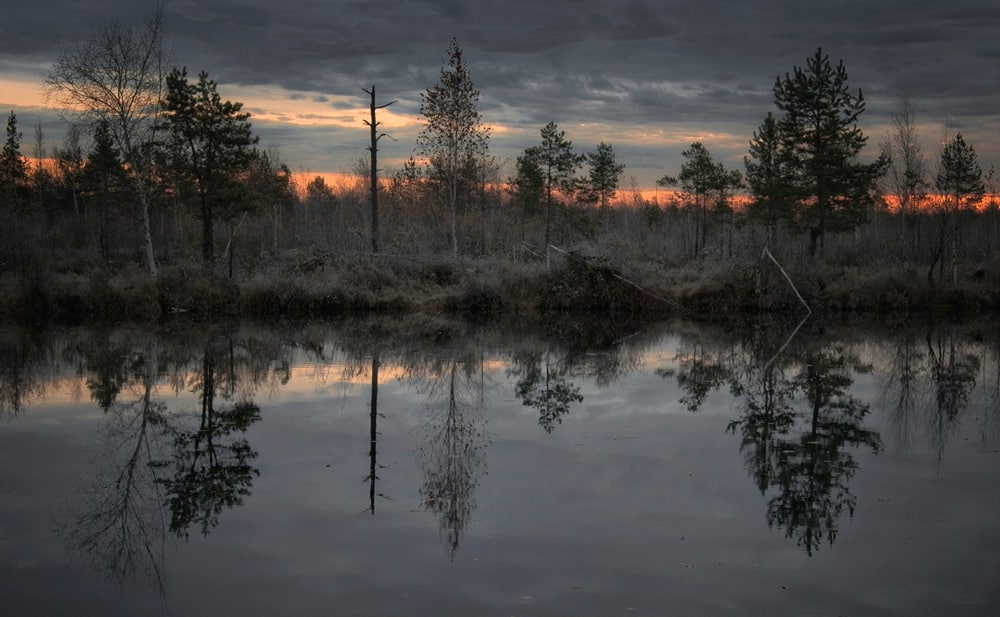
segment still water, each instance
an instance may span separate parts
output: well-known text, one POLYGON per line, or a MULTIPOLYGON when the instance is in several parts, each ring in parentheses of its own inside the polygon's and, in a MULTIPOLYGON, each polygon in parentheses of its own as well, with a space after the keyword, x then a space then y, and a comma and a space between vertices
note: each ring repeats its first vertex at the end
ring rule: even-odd
POLYGON ((765 323, 739 331, 676 322, 649 327, 562 323, 546 332, 393 320, 288 326, 172 326, 158 330, 0 331, 0 615, 524 615, 865 615, 999 615, 1000 601, 1000 342, 995 324, 908 326, 765 323))

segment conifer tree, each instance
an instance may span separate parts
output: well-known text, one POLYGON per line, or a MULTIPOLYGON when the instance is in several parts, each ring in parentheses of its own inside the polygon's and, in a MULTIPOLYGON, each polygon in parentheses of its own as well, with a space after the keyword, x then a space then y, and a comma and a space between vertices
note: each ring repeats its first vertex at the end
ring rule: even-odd
POLYGON ((596 152, 586 154, 589 170, 587 184, 587 189, 602 210, 606 209, 610 200, 614 198, 619 185, 620 177, 626 166, 617 162, 612 144, 601 142, 598 146, 596 152))
POLYGON ((421 154, 428 157, 431 167, 431 176, 442 183, 450 215, 452 253, 455 258, 458 254, 458 207, 462 187, 475 181, 477 162, 487 154, 490 131, 484 124, 477 108, 480 92, 475 88, 457 40, 453 39, 449 48, 447 66, 441 68, 439 83, 422 92, 420 111, 427 122, 416 141, 421 154))
POLYGON ((774 87, 775 104, 784 114, 777 123, 781 138, 782 163, 787 169, 791 193, 797 210, 795 222, 810 235, 809 254, 821 253, 825 233, 852 230, 866 220, 868 209, 874 201, 876 182, 884 173, 888 163, 884 155, 874 162, 866 164, 858 160, 867 140, 857 123, 865 108, 865 102, 861 92, 852 95, 847 86, 847 73, 842 60, 835 68, 820 48, 808 59, 805 68, 795 67, 792 73, 776 80, 774 87))
POLYGON ((958 260, 957 233, 957 215, 959 210, 980 201, 985 193, 982 171, 974 148, 966 142, 960 132, 943 149, 940 162, 940 168, 935 181, 935 187, 945 196, 944 219, 940 227, 939 242, 927 277, 932 282, 932 273, 937 261, 943 257, 946 240, 950 237, 953 275, 953 283, 957 284, 957 264, 958 260))
POLYGON ((751 199, 747 207, 747 214, 751 220, 763 222, 767 230, 767 244, 771 245, 776 230, 781 223, 791 222, 792 216, 789 181, 781 157, 781 138, 777 123, 772 113, 769 112, 763 123, 753 135, 750 145, 750 157, 744 157, 747 184, 751 194, 751 199))
POLYGON ((23 135, 17 128, 16 114, 11 110, 8 119, 6 129, 6 138, 0 158, 0 202, 7 210, 17 212, 20 208, 28 182, 28 165, 20 150, 20 141, 23 135))
POLYGON ((202 226, 202 259, 207 265, 214 260, 214 220, 219 213, 229 218, 248 200, 240 199, 240 184, 235 175, 245 170, 254 154, 253 147, 258 140, 252 133, 248 113, 242 112, 242 103, 223 101, 217 90, 217 85, 204 71, 199 74, 197 82, 188 82, 186 69, 175 69, 166 77, 167 93, 162 105, 164 110, 163 126, 168 132, 168 163, 196 194, 202 226))

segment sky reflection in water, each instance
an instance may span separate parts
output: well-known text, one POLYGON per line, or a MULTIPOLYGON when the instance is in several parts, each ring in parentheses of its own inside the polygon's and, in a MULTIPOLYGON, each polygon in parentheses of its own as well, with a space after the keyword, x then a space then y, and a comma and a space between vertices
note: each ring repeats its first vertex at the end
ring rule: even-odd
POLYGON ((249 327, 160 333, 75 331, 34 335, 6 329, 0 337, 0 600, 17 614, 302 614, 718 614, 995 614, 1000 606, 1000 452, 997 333, 989 328, 913 327, 888 334, 803 325, 773 323, 734 333, 680 323, 637 332, 584 328, 591 340, 516 336, 497 331, 360 323, 337 328, 317 325, 283 331, 249 327))

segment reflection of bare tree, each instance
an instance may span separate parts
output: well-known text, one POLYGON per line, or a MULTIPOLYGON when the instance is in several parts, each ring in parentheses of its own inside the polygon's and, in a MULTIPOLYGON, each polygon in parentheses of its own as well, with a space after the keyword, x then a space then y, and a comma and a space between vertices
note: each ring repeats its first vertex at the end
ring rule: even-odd
MULTIPOLYGON (((963 414, 973 403, 972 398, 979 375, 982 371, 983 387, 989 389, 991 381, 984 369, 989 365, 985 346, 980 348, 976 343, 961 340, 954 326, 939 325, 928 330, 924 336, 924 351, 921 351, 914 332, 908 332, 894 341, 895 351, 884 380, 883 392, 888 401, 892 421, 899 435, 900 446, 908 445, 911 435, 921 429, 929 445, 942 456, 951 434, 957 427, 963 414)), ((989 404, 989 393, 985 392, 984 402, 989 404)), ((992 387, 997 388, 997 380, 992 380, 992 387)))
MULTIPOLYGON (((201 380, 193 388, 200 393, 200 410, 196 426, 184 426, 178 417, 169 429, 174 442, 173 475, 157 480, 164 486, 171 514, 170 531, 186 537, 189 525, 198 524, 204 536, 216 525, 223 509, 241 505, 244 497, 249 496, 253 478, 260 473, 251 464, 257 454, 242 435, 248 427, 259 419, 259 407, 250 400, 242 400, 216 409, 217 381, 216 357, 210 346, 206 346, 202 361, 201 380)), ((236 376, 233 344, 228 349, 228 371, 224 371, 223 394, 226 399, 236 390, 236 376)), ((166 467, 169 463, 157 462, 158 466, 166 467)))
POLYGON ((881 393, 884 405, 888 410, 897 434, 897 440, 900 446, 904 447, 909 443, 916 428, 914 421, 917 415, 919 404, 927 398, 923 385, 922 373, 926 357, 918 348, 915 339, 910 332, 903 332, 896 340, 895 349, 891 356, 881 393))
POLYGON ((121 580, 135 573, 142 573, 151 576, 163 592, 164 529, 162 496, 155 476, 156 468, 151 463, 162 449, 160 438, 166 424, 163 403, 152 400, 157 373, 157 344, 151 341, 133 366, 140 372, 133 375, 132 385, 136 396, 130 401, 115 400, 108 408, 109 421, 105 464, 93 475, 82 504, 74 509, 71 522, 60 529, 60 534, 72 549, 86 555, 113 579, 121 580))
POLYGON ((435 514, 450 557, 454 558, 460 545, 462 535, 475 508, 473 493, 486 466, 485 452, 489 441, 481 411, 484 401, 483 367, 481 358, 461 360, 453 359, 435 364, 428 377, 431 413, 423 429, 422 445, 417 449, 424 471, 424 481, 420 491, 423 506, 435 514))
POLYGON ((953 421, 969 404, 971 391, 975 385, 976 375, 979 369, 979 359, 974 355, 962 349, 956 344, 954 332, 950 331, 944 337, 939 329, 935 341, 931 331, 927 333, 927 343, 933 379, 935 384, 936 403, 939 414, 953 421))
POLYGON ((366 479, 369 483, 369 496, 370 512, 374 517, 375 511, 376 483, 378 479, 377 472, 379 468, 377 461, 377 439, 378 433, 377 426, 379 414, 378 409, 378 386, 380 362, 379 350, 377 348, 372 351, 371 370, 370 403, 370 439, 369 462, 369 473, 366 479))
POLYGON ((539 414, 538 424, 547 432, 551 433, 569 411, 573 403, 583 402, 583 397, 579 392, 579 387, 566 380, 567 369, 563 366, 557 368, 552 366, 549 351, 542 353, 531 353, 515 354, 513 374, 521 376, 515 387, 516 396, 522 401, 523 405, 535 408, 539 414))

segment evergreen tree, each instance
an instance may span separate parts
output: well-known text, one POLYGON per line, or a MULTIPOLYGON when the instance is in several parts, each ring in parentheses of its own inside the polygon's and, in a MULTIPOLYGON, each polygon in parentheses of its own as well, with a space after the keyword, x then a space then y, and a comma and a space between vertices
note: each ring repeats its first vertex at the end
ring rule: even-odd
POLYGON ((678 186, 689 196, 695 206, 696 226, 694 254, 698 256, 705 247, 707 232, 707 214, 713 195, 724 195, 731 177, 721 164, 717 164, 706 147, 700 142, 694 142, 688 149, 682 152, 682 156, 685 160, 677 177, 666 175, 656 182, 662 186, 678 186))
POLYGON ((18 212, 23 204, 28 184, 28 167, 27 162, 20 150, 20 141, 23 135, 17 128, 17 121, 15 113, 11 111, 8 118, 6 130, 6 138, 0 159, 0 203, 10 211, 18 212))
POLYGON ((169 136, 167 151, 168 164, 196 194, 202 226, 202 256, 204 263, 209 264, 214 260, 214 219, 221 213, 226 220, 232 219, 247 202, 241 195, 242 184, 237 174, 245 170, 253 155, 253 147, 258 141, 252 133, 248 113, 241 112, 243 103, 223 101, 217 90, 216 82, 209 79, 206 72, 201 72, 196 83, 188 82, 186 69, 174 69, 166 79, 167 93, 162 105, 164 110, 163 125, 169 136))
POLYGON ((533 164, 541 173, 544 201, 544 213, 545 225, 544 242, 546 250, 550 243, 552 210, 556 191, 565 194, 571 194, 576 185, 574 174, 583 163, 584 157, 573 153, 572 142, 565 137, 565 131, 559 130, 556 122, 549 122, 541 131, 542 144, 530 147, 524 151, 525 164, 533 164))
POLYGON ((780 223, 792 221, 792 212, 789 179, 781 158, 781 138, 777 123, 772 113, 768 113, 760 128, 754 132, 753 138, 750 142, 750 157, 744 157, 747 183, 752 197, 747 207, 747 215, 751 220, 763 222, 767 230, 767 245, 771 244, 775 231, 780 223))
POLYGON ((516 175, 508 181, 512 191, 513 202, 521 210, 520 237, 522 243, 525 239, 525 224, 528 218, 537 214, 545 188, 545 179, 537 157, 533 149, 530 148, 516 158, 516 175))
POLYGON ((953 283, 958 284, 957 265, 958 260, 957 231, 957 214, 960 209, 974 204, 983 198, 985 191, 981 168, 974 148, 966 142, 960 132, 944 148, 941 155, 940 168, 935 181, 935 187, 946 197, 942 215, 943 219, 939 227, 938 244, 934 254, 927 279, 932 282, 932 274, 937 261, 942 258, 947 241, 950 237, 953 275, 953 283))
POLYGON ((458 237, 457 228, 459 200, 464 185, 474 183, 478 160, 486 155, 490 130, 483 123, 481 115, 477 109, 480 92, 475 88, 457 40, 453 39, 449 49, 447 66, 441 69, 440 82, 421 94, 421 113, 427 122, 418 137, 417 143, 420 153, 428 157, 432 168, 431 175, 443 184, 450 215, 452 253, 456 258, 458 253, 458 237))
POLYGON ((83 194, 88 204, 92 204, 97 213, 98 237, 98 244, 102 257, 107 258, 109 254, 108 231, 109 216, 120 200, 125 191, 126 174, 108 122, 102 119, 96 126, 93 137, 93 144, 83 168, 81 181, 83 194))
POLYGON ((941 155, 940 169, 936 177, 935 187, 945 195, 950 202, 950 208, 957 209, 978 202, 985 195, 985 187, 982 176, 982 171, 974 147, 966 143, 960 132, 944 148, 941 155))
POLYGON ((602 210, 607 208, 609 201, 614 198, 618 187, 621 175, 626 166, 617 162, 612 145, 602 141, 598 146, 596 152, 585 154, 589 167, 587 189, 602 210))
POLYGON ((869 164, 860 163, 858 158, 868 139, 856 124, 865 109, 865 103, 860 90, 856 96, 847 89, 847 73, 842 61, 834 68, 828 57, 819 49, 812 57, 807 59, 806 68, 795 67, 793 73, 777 79, 774 86, 775 104, 785 114, 777 122, 781 137, 782 164, 786 167, 797 209, 797 223, 810 234, 810 255, 821 252, 824 235, 828 232, 853 230, 867 219, 867 211, 873 202, 876 182, 884 173, 888 163, 884 156, 869 164))

